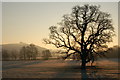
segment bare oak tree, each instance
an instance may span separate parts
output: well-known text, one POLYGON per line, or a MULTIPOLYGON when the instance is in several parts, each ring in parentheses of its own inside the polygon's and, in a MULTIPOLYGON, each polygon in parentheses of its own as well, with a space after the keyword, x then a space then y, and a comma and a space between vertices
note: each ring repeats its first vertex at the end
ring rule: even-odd
POLYGON ((112 20, 109 13, 104 12, 100 11, 100 6, 93 5, 89 5, 87 4, 83 6, 76 6, 72 8, 72 13, 63 16, 63 20, 60 22, 58 27, 56 26, 52 26, 49 28, 50 32, 50 34, 49 39, 44 39, 44 42, 48 44, 52 44, 56 46, 58 48, 62 48, 67 51, 65 52, 67 56, 66 55, 65 59, 71 55, 71 54, 75 54, 78 53, 81 60, 82 60, 82 64, 81 66, 84 70, 86 66, 86 63, 91 62, 89 61, 94 62, 94 54, 101 55, 103 55, 103 53, 98 53, 101 51, 105 50, 107 47, 107 43, 111 42, 112 40, 112 36, 114 36, 114 28, 112 24, 112 20))

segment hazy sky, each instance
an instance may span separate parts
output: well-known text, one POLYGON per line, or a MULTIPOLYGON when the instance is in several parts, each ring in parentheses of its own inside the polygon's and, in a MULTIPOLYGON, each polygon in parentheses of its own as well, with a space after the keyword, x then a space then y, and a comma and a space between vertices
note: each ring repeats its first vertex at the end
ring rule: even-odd
POLYGON ((74 3, 70 2, 72 3, 65 2, 67 3, 60 3, 51 2, 47 3, 39 2, 3 2, 2 5, 2 42, 3 44, 14 43, 24 42, 27 43, 33 43, 42 47, 51 48, 51 49, 54 48, 54 47, 46 45, 41 42, 43 42, 42 39, 44 38, 48 38, 49 32, 48 28, 53 25, 55 25, 59 22, 61 21, 63 15, 71 13, 71 8, 76 5, 91 4, 99 5, 101 6, 100 10, 106 12, 110 13, 113 20, 113 23, 115 27, 116 35, 116 36, 113 41, 115 41, 109 45, 111 46, 119 44, 118 43, 118 37, 117 39, 118 33, 118 3, 112 2, 87 3, 80 2, 74 3))

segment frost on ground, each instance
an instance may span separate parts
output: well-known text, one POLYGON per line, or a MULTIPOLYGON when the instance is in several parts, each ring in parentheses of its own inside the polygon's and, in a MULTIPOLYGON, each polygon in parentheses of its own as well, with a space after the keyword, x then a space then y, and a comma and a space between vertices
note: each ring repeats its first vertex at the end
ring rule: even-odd
POLYGON ((118 78, 119 74, 120 74, 118 70, 118 62, 114 60, 100 60, 96 61, 93 65, 95 67, 90 67, 90 66, 88 63, 86 71, 81 70, 80 67, 80 62, 78 61, 70 61, 54 60, 37 60, 35 61, 3 61, 2 76, 4 78, 83 78, 81 77, 88 78, 118 78))

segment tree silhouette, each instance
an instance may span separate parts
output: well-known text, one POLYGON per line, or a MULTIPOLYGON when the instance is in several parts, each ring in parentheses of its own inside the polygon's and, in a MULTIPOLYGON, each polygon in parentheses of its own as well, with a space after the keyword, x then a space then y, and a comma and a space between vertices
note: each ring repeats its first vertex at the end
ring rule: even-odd
POLYGON ((20 56, 19 54, 20 58, 21 59, 25 59, 23 60, 27 59, 27 54, 26 47, 24 45, 20 50, 20 56))
POLYGON ((12 60, 17 60, 18 56, 18 52, 16 50, 12 50, 10 53, 10 56, 12 60))
POLYGON ((10 55, 7 50, 4 50, 3 48, 2 53, 2 60, 10 60, 10 55))
POLYGON ((82 63, 81 68, 85 69, 86 63, 91 62, 89 61, 94 62, 94 54, 101 55, 103 55, 103 53, 99 53, 99 51, 102 51, 106 49, 107 47, 107 43, 111 42, 112 40, 112 36, 114 36, 114 28, 112 24, 112 20, 110 16, 110 14, 100 11, 100 6, 92 5, 91 5, 85 4, 87 5, 80 6, 76 6, 72 8, 72 10, 71 14, 68 14, 63 16, 63 20, 60 22, 58 27, 56 26, 52 26, 49 28, 50 32, 50 34, 49 39, 44 39, 44 42, 48 44, 52 44, 56 46, 58 48, 62 48, 67 52, 65 52, 67 56, 63 58, 65 58, 65 59, 71 55, 76 53, 80 54, 79 56, 82 61, 82 63))
POLYGON ((43 50, 42 53, 42 57, 45 59, 49 59, 47 58, 52 57, 51 54, 52 53, 48 50, 43 50))
POLYGON ((38 50, 34 44, 30 44, 28 47, 28 53, 31 59, 36 59, 38 54, 38 50))
POLYGON ((29 59, 36 59, 38 54, 38 50, 34 44, 31 44, 27 46, 23 46, 20 51, 20 58, 25 60, 27 59, 31 60, 29 59))

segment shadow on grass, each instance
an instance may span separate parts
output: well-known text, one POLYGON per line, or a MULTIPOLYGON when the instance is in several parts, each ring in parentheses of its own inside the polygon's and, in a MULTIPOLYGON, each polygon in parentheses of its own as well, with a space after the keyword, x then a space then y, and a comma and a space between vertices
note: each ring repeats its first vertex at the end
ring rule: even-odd
POLYGON ((80 76, 76 78, 74 77, 74 79, 72 77, 72 80, 74 80, 78 79, 76 80, 118 80, 118 78, 112 78, 112 77, 105 74, 104 72, 104 68, 101 68, 97 66, 86 66, 86 69, 84 70, 80 68, 82 67, 78 66, 67 66, 61 69, 59 69, 58 75, 57 73, 55 77, 62 78, 66 78, 74 76, 77 76, 76 75, 72 73, 78 73, 79 75, 80 76), (68 73, 70 74, 65 74, 68 73))
POLYGON ((100 76, 98 75, 96 75, 98 71, 103 69, 104 68, 100 68, 96 66, 86 66, 86 69, 81 69, 81 67, 80 66, 77 66, 73 68, 76 69, 80 70, 81 76, 81 80, 95 79, 100 78, 100 76))
MULTIPOLYGON (((47 80, 60 80, 58 79, 65 80, 69 79, 72 80, 116 80, 118 79, 113 79, 112 76, 117 75, 116 72, 117 71, 115 71, 111 73, 111 69, 110 71, 111 68, 108 69, 109 65, 108 67, 101 66, 103 65, 99 66, 86 66, 86 70, 82 70, 80 66, 77 62, 73 61, 65 61, 67 62, 59 61, 45 61, 45 64, 48 64, 48 65, 49 66, 44 65, 46 66, 34 67, 34 69, 37 69, 36 73, 41 73, 42 71, 43 75, 44 76, 45 76, 45 79, 42 79, 45 80, 46 78, 50 78, 47 80), (52 72, 54 73, 51 74, 51 72, 52 72), (50 66, 49 63, 50 63, 51 63, 50 66), (58 64, 55 63, 59 63, 60 64, 58 64), (53 64, 57 64, 56 65, 55 65, 53 64), (61 66, 56 66, 59 65, 61 66), (50 73, 46 73, 49 72, 50 72, 50 73)), ((25 65, 31 65, 39 63, 38 65, 42 65, 41 63, 44 63, 44 61, 40 61, 35 62, 30 62, 21 64, 24 66, 25 65)), ((38 77, 41 80, 41 74, 39 74, 38 77)), ((16 67, 23 67, 18 65, 17 65, 16 67)), ((31 69, 33 69, 33 67, 28 68, 31 69)), ((30 77, 29 75, 28 78, 30 77)), ((36 78, 35 80, 37 80, 36 78)))

